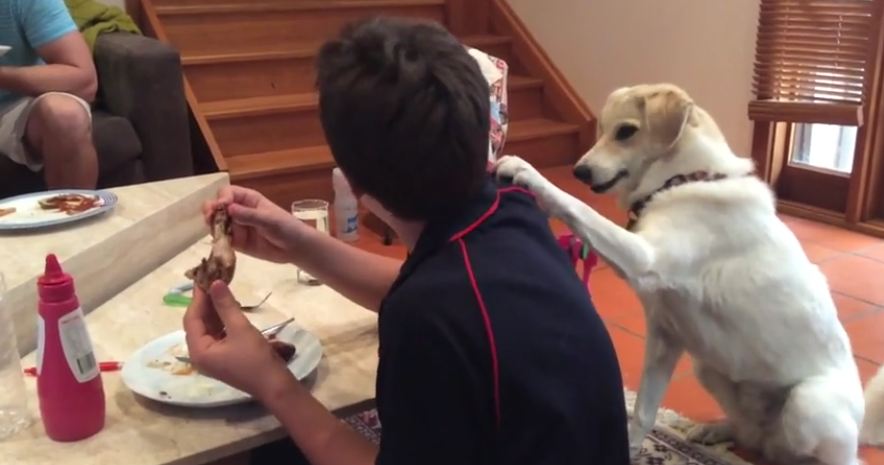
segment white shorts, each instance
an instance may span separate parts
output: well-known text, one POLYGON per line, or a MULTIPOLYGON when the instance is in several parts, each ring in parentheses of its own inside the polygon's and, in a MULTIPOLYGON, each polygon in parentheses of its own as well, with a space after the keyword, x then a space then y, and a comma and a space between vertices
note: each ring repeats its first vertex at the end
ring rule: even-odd
POLYGON ((77 96, 71 94, 58 92, 49 92, 36 97, 25 97, 10 103, 0 109, 0 154, 4 155, 16 163, 27 166, 32 171, 38 171, 42 169, 42 157, 28 150, 25 141, 27 123, 34 104, 49 95, 59 95, 71 98, 79 102, 91 118, 91 108, 89 103, 77 96))

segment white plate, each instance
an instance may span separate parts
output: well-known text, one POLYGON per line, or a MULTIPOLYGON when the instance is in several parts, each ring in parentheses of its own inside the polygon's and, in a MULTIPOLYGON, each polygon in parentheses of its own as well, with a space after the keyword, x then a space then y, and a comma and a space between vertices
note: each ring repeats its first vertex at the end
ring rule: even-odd
POLYGON ((39 192, 27 194, 0 200, 0 209, 15 208, 17 212, 0 217, 0 231, 10 231, 40 229, 79 221, 113 210, 118 201, 116 195, 108 191, 100 191, 71 189, 39 192), (40 209, 39 200, 50 198, 60 194, 79 194, 95 196, 99 197, 100 201, 98 206, 89 210, 71 215, 57 211, 40 209))
MULTIPOLYGON (((176 351, 176 347, 181 348, 186 347, 184 331, 177 331, 156 339, 142 347, 124 363, 121 375, 124 383, 130 390, 144 397, 162 403, 186 407, 207 408, 233 405, 252 401, 251 396, 221 382, 195 372, 185 375, 176 375, 167 369, 155 366, 157 361, 175 363, 174 355, 186 355, 176 351)), ((317 368, 322 358, 323 349, 319 340, 312 334, 291 324, 278 335, 276 339, 296 345, 296 356, 289 362, 288 367, 296 378, 304 379, 317 368)))
POLYGON ((8 53, 12 48, 11 46, 4 45, 0 45, 0 57, 1 57, 8 53))

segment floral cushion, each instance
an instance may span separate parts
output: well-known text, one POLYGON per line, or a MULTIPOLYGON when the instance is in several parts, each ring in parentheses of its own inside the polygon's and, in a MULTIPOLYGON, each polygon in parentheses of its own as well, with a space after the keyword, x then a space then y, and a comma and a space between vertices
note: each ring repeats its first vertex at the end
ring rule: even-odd
POLYGON ((504 60, 494 57, 476 49, 468 48, 468 52, 476 59, 482 72, 489 84, 491 104, 491 131, 489 139, 489 162, 493 163, 498 157, 506 139, 508 124, 507 85, 508 65, 504 60))

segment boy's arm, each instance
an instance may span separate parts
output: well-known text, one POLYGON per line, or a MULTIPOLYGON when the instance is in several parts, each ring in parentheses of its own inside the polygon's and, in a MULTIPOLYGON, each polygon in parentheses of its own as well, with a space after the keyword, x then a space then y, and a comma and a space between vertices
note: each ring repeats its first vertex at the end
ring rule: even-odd
POLYGON ((368 309, 378 311, 381 303, 398 275, 402 261, 366 252, 344 243, 305 224, 257 191, 237 186, 225 186, 219 193, 217 199, 206 203, 203 209, 204 218, 210 225, 216 208, 225 206, 233 221, 233 245, 239 251, 258 258, 279 263, 292 263, 309 273, 347 298, 368 309))
POLYGON ((94 100, 97 89, 97 75, 92 55, 82 36, 77 30, 63 2, 59 0, 32 0, 20 3, 20 20, 28 41, 47 65, 17 67, 13 66, 0 67, 0 88, 25 95, 35 96, 49 92, 64 92, 76 95, 89 102, 94 100))
POLYGON ((362 250, 340 241, 327 234, 309 228, 303 234, 300 245, 293 248, 291 260, 296 265, 349 299, 373 311, 378 311, 381 302, 388 292, 399 273, 402 264, 401 260, 386 257, 362 250))
POLYGON ((236 300, 224 282, 214 282, 208 293, 196 287, 193 300, 182 320, 190 357, 200 372, 250 394, 269 409, 282 423, 298 446, 314 465, 368 465, 374 462, 377 452, 373 445, 340 422, 297 381, 264 337, 245 316, 236 300))

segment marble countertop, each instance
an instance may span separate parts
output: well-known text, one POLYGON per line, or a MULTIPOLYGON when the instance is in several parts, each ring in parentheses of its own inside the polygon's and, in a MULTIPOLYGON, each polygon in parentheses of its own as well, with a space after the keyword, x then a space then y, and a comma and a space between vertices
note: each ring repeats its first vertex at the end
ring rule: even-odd
POLYGON ((84 311, 88 313, 201 238, 206 232, 200 209, 204 201, 216 197, 218 190, 230 182, 226 172, 110 189, 118 196, 119 202, 113 211, 84 221, 53 229, 0 234, 0 271, 4 274, 7 284, 6 305, 11 311, 20 349, 23 354, 36 348, 36 279, 42 273, 46 254, 55 253, 65 270, 77 279, 78 295, 84 311))
MULTIPOLYGON (((62 463, 69 465, 198 465, 236 454, 283 437, 284 433, 276 420, 255 404, 203 410, 166 406, 140 398, 122 384, 119 373, 103 373, 107 404, 107 421, 105 429, 94 437, 71 444, 56 443, 47 438, 37 415, 36 383, 33 378, 26 379, 36 422, 30 429, 0 444, 0 461, 5 465, 38 465, 62 463)), ((377 362, 377 320, 375 314, 356 305, 325 286, 311 287, 298 283, 294 267, 263 262, 240 255, 232 290, 243 303, 260 300, 269 290, 274 292, 268 303, 249 317, 259 327, 277 322, 287 316, 295 316, 297 324, 319 337, 324 347, 324 357, 311 383, 312 392, 327 408, 335 410, 373 397, 377 362)), ((182 273, 209 252, 208 238, 203 238, 87 315, 87 322, 99 360, 125 360, 132 353, 150 340, 180 328, 184 309, 163 306, 162 297, 169 287, 182 282, 182 273)), ((24 365, 33 365, 35 357, 31 354, 24 358, 24 365)))

